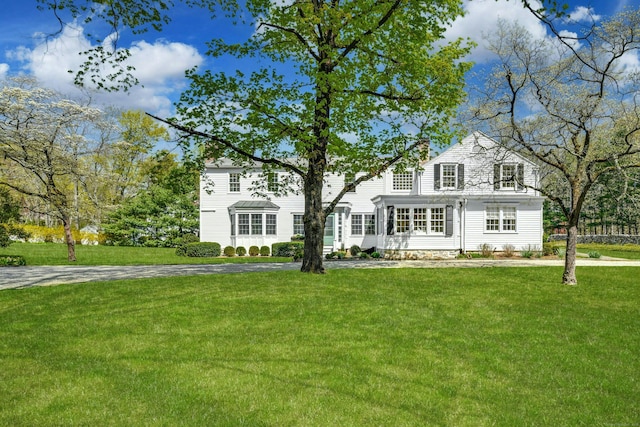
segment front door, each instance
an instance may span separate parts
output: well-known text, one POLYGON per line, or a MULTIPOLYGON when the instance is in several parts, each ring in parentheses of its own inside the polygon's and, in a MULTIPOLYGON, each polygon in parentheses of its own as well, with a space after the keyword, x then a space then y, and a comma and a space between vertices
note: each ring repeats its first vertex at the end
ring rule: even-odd
POLYGON ((327 217, 325 222, 324 237, 324 246, 333 246, 334 242, 335 229, 334 222, 334 214, 332 214, 327 217))

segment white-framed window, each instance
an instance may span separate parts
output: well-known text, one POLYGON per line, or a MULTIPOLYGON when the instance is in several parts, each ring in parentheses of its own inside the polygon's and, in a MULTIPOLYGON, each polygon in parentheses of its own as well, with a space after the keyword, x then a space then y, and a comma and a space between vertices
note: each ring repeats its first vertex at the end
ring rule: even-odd
POLYGON ((500 180, 501 184, 501 188, 511 189, 515 188, 515 184, 516 164, 501 164, 501 175, 500 180))
POLYGON ((439 235, 445 233, 445 226, 446 220, 444 207, 397 207, 395 210, 395 234, 428 234, 439 235))
POLYGON ((496 206, 494 205, 485 207, 485 232, 517 232, 517 208, 514 206, 496 206))
POLYGON ((445 207, 432 207, 430 210, 430 228, 429 230, 431 234, 444 234, 445 230, 445 207))
POLYGON ((376 218, 374 214, 351 214, 351 235, 376 235, 376 218))
POLYGON ((301 214, 294 214, 293 217, 293 235, 304 235, 304 228, 303 215, 301 214))
POLYGON ((457 175, 458 165, 456 164, 441 164, 441 189, 456 189, 458 184, 458 179, 457 175))
POLYGON ((270 192, 277 192, 278 188, 279 178, 278 179, 278 174, 274 172, 270 172, 267 176, 267 190, 270 192))
POLYGON ((364 227, 365 235, 376 235, 376 218, 374 214, 365 214, 364 217, 364 227))
POLYGON ((238 214, 238 235, 249 235, 251 230, 250 225, 250 214, 238 214))
POLYGON ((251 214, 251 234, 254 235, 262 235, 263 223, 263 215, 259 213, 257 214, 251 214))
POLYGON ((266 214, 266 221, 265 234, 268 235, 277 235, 277 215, 273 214, 266 214))
POLYGON ((229 176, 229 192, 240 192, 240 174, 238 173, 230 173, 229 176))
POLYGON ((399 173, 393 172, 392 183, 392 189, 395 191, 412 190, 413 186, 413 172, 405 172, 399 173))

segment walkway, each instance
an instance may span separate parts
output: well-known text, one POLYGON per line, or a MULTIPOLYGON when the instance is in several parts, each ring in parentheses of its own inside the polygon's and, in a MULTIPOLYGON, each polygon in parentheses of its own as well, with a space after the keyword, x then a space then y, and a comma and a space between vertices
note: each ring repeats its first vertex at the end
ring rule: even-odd
MULTIPOLYGON (((35 286, 42 286, 127 279, 196 275, 295 270, 300 269, 300 263, 291 262, 287 263, 266 263, 190 265, 114 266, 44 266, 8 267, 0 269, 0 290, 29 288, 35 286)), ((325 266, 328 270, 342 268, 464 268, 483 267, 564 266, 564 260, 530 259, 515 258, 511 259, 494 260, 490 259, 418 261, 351 260, 345 261, 325 261, 325 266)), ((640 267, 640 260, 603 259, 578 258, 577 266, 625 266, 640 267)))

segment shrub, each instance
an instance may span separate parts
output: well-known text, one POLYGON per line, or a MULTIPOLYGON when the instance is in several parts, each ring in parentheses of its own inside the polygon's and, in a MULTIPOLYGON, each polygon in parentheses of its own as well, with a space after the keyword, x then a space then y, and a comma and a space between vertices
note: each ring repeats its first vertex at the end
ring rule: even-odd
POLYGON ((357 256, 362 252, 361 248, 357 245, 354 245, 350 247, 349 251, 352 256, 357 256))
POLYGON ((249 251, 249 255, 252 256, 258 256, 260 252, 260 250, 257 245, 256 247, 254 244, 254 246, 250 246, 249 251))
POLYGON ((325 255, 325 259, 330 260, 337 258, 337 253, 335 252, 330 252, 325 255))
POLYGON ((0 247, 6 247, 10 245, 12 241, 11 240, 7 231, 7 230, 3 224, 0 224, 0 247))
POLYGON ((530 258, 534 256, 539 257, 541 256, 541 254, 538 246, 535 246, 529 245, 522 251, 521 252, 521 256, 524 258, 530 258))
POLYGON ((533 256, 533 252, 531 250, 527 249, 526 249, 522 251, 521 252, 521 257, 526 258, 531 258, 533 256))
POLYGON ((503 247, 503 255, 506 257, 513 257, 515 254, 515 246, 511 244, 505 244, 503 247))
POLYGON ((482 256, 483 257, 488 258, 492 256, 494 251, 494 247, 488 243, 484 243, 479 246, 479 250, 482 256))
POLYGON ((26 261, 25 261, 24 257, 23 257, 19 255, 0 255, 0 267, 11 266, 22 266, 26 265, 26 261))
POLYGON ((261 256, 269 256, 270 254, 270 247, 265 245, 260 247, 260 251, 259 252, 261 256))
POLYGON ((282 242, 274 243, 271 250, 272 256, 277 257, 294 257, 299 250, 303 250, 304 246, 304 242, 296 241, 294 242, 282 242))
POLYGON ((376 259, 381 257, 381 254, 378 252, 372 252, 371 255, 371 257, 376 259))
POLYGON ((366 259, 370 258, 370 255, 368 253, 364 252, 360 252, 359 257, 362 259, 366 259))
POLYGON ((220 256, 221 251, 221 247, 219 243, 213 242, 193 242, 185 245, 184 252, 184 256, 193 257, 215 257, 220 256))
POLYGON ((245 256, 247 252, 246 248, 242 246, 238 246, 236 249, 236 255, 241 256, 245 256))
POLYGON ((600 258, 601 256, 601 254, 597 251, 590 251, 588 254, 589 258, 600 258))
POLYGON ((291 241, 304 241, 304 235, 298 234, 295 235, 291 237, 291 241))
POLYGON ((235 256, 235 248, 232 246, 226 246, 223 251, 223 254, 228 257, 232 257, 235 256))
POLYGON ((561 259, 565 259, 564 258, 566 254, 566 249, 561 247, 557 247, 555 253, 556 251, 556 255, 561 259))
POLYGON ((555 252, 555 245, 551 242, 545 242, 543 243, 543 247, 542 254, 545 256, 549 256, 554 254, 555 252))
POLYGON ((304 250, 302 249, 297 249, 293 257, 293 261, 298 261, 303 259, 304 255, 304 250))

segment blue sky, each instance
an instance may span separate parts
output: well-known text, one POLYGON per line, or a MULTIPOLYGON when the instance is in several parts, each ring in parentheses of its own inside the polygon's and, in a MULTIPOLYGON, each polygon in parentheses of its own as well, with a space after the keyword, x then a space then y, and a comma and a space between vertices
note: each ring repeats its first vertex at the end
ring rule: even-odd
MULTIPOLYGON (((201 11, 183 8, 174 10, 172 23, 161 33, 151 32, 135 36, 124 30, 120 45, 132 49, 131 63, 136 67, 136 75, 143 86, 134 88, 128 93, 97 93, 92 96, 97 103, 125 108, 138 108, 157 115, 170 116, 173 111, 172 104, 185 86, 184 71, 194 66, 233 72, 236 68, 248 66, 234 61, 216 60, 206 57, 206 40, 221 36, 228 40, 238 41, 252 34, 254 28, 234 26, 222 19, 212 21, 201 11)), ((77 67, 81 60, 78 53, 92 46, 92 42, 85 36, 89 32, 107 36, 105 27, 84 28, 79 25, 66 26, 60 33, 45 40, 41 35, 54 33, 61 28, 50 11, 39 12, 35 0, 4 1, 0 18, 0 79, 20 74, 33 75, 44 85, 73 96, 78 90, 72 86, 72 76, 66 71, 77 67)), ((519 0, 465 0, 467 15, 454 23, 448 32, 448 37, 468 37, 481 44, 483 34, 490 33, 499 19, 513 20, 528 28, 537 38, 547 37, 546 30, 521 5, 519 0)), ((623 9, 640 7, 640 0, 569 0, 569 10, 578 21, 588 9, 601 20, 623 9)), ((468 58, 482 65, 490 60, 490 54, 480 46, 468 58)), ((640 65, 640 58, 630 58, 640 65)), ((568 26, 569 31, 576 29, 568 26)))

